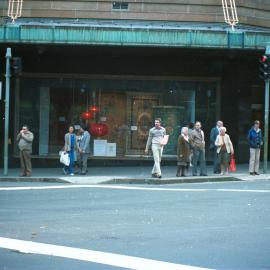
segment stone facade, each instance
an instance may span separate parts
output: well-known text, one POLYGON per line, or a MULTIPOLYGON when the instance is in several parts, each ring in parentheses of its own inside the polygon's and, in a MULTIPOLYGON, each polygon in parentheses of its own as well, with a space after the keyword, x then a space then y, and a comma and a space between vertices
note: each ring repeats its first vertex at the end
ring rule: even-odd
MULTIPOLYGON (((149 0, 128 0, 117 1, 128 3, 128 8, 124 10, 118 9, 113 9, 113 1, 103 0, 87 0, 74 0, 70 1, 64 0, 60 1, 28 0, 23 3, 23 18, 46 18, 69 19, 107 19, 159 21, 194 22, 203 22, 218 23, 223 22, 223 13, 221 5, 221 1, 211 0, 157 0, 153 1, 149 0)), ((238 0, 236 3, 238 10, 239 19, 241 24, 263 27, 270 27, 270 4, 269 0, 238 0)), ((8 1, 0 1, 0 16, 5 17, 7 13, 7 5, 8 1)))

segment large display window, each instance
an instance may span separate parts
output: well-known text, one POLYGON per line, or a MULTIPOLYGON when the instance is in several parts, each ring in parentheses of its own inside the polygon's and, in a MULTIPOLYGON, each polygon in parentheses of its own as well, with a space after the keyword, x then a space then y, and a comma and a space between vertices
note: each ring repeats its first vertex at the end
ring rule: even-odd
POLYGON ((110 76, 96 77, 85 77, 70 78, 62 76, 32 77, 21 77, 16 87, 16 108, 15 126, 17 130, 23 124, 28 124, 31 128, 35 135, 33 154, 39 156, 57 155, 64 143, 64 135, 67 131, 69 125, 74 125, 76 129, 81 125, 88 125, 92 135, 91 145, 92 149, 92 157, 96 156, 137 157, 144 157, 144 150, 149 130, 153 125, 154 118, 160 117, 163 125, 170 136, 169 142, 164 151, 164 157, 175 156, 177 139, 182 127, 197 120, 201 121, 207 135, 219 115, 219 80, 212 78, 203 79, 148 77, 114 77, 110 76), (106 142, 110 148, 109 152, 100 153, 106 142), (104 128, 103 134, 94 132, 99 128, 104 128))

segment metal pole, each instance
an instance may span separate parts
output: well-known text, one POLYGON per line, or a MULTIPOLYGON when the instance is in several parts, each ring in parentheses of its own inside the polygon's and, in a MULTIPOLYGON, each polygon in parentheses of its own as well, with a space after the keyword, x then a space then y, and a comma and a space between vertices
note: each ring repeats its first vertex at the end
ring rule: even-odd
POLYGON ((265 108, 264 125, 264 168, 263 166, 264 173, 267 173, 268 157, 268 136, 269 118, 269 79, 265 81, 265 108))
POLYGON ((10 100, 10 76, 11 78, 10 71, 10 66, 11 52, 11 48, 7 48, 6 55, 6 79, 5 98, 5 124, 4 143, 4 175, 7 176, 8 174, 8 148, 9 122, 9 106, 10 100))
MULTIPOLYGON (((264 173, 267 173, 268 161, 268 142, 269 130, 268 132, 269 124, 269 77, 265 82, 265 107, 264 126, 264 169, 263 167, 264 173)), ((268 56, 270 56, 270 45, 267 45, 266 48, 265 54, 268 56)))

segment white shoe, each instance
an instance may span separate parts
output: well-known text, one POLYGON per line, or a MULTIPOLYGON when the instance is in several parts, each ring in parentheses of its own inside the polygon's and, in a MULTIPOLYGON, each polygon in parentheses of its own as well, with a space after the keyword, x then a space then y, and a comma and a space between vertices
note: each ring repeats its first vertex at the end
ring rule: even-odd
POLYGON ((74 176, 74 173, 71 173, 70 176, 74 176))
POLYGON ((223 176, 224 174, 224 172, 221 172, 220 175, 223 176))

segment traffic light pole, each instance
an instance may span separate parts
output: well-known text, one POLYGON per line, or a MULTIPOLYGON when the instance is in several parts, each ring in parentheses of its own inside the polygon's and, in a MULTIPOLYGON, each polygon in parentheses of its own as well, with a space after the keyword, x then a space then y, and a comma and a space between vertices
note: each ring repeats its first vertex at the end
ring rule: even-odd
POLYGON ((6 79, 5 98, 5 123, 4 142, 4 175, 7 176, 8 174, 8 148, 9 122, 9 113, 10 93, 10 76, 11 78, 10 69, 11 49, 12 48, 7 48, 6 55, 6 79))
MULTIPOLYGON (((264 168, 263 166, 264 173, 267 173, 268 161, 268 144, 269 130, 268 132, 269 126, 269 79, 270 81, 269 76, 266 81, 265 79, 265 107, 264 126, 264 168)), ((268 56, 270 56, 270 45, 267 45, 265 54, 268 56)))
POLYGON ((268 78, 265 82, 265 108, 264 125, 264 164, 263 169, 264 173, 267 173, 268 157, 268 139, 269 131, 268 133, 269 123, 269 80, 268 78))

